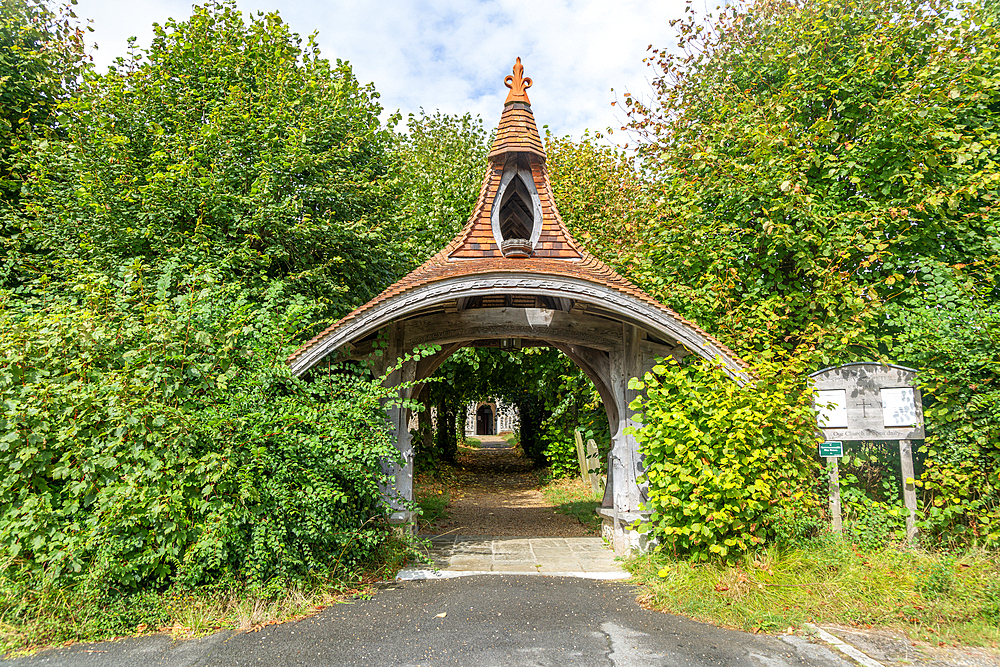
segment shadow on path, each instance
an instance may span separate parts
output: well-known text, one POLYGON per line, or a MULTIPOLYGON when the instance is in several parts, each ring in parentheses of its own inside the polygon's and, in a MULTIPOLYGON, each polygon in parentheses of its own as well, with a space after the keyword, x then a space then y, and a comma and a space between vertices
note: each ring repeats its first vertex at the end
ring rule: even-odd
MULTIPOLYGON (((480 436, 481 446, 477 448, 460 448, 455 469, 457 481, 449 490, 451 501, 446 510, 449 517, 421 529, 421 535, 461 535, 521 537, 580 537, 597 535, 592 529, 583 525, 576 519, 556 511, 556 507, 546 499, 541 487, 538 471, 534 470, 531 461, 517 454, 517 450, 497 436, 480 436)), ((416 492, 420 498, 419 482, 416 492)))

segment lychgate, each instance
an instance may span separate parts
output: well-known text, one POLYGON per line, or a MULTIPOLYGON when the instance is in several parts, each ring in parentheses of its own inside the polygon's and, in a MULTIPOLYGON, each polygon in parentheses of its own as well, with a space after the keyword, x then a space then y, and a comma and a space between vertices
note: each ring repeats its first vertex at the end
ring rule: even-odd
MULTIPOLYGON (((608 462, 608 482, 603 504, 606 537, 613 540, 616 554, 640 546, 638 535, 627 526, 638 517, 644 493, 636 479, 643 469, 634 438, 625 431, 631 417, 628 407, 636 392, 628 389, 628 380, 646 373, 658 357, 694 354, 722 361, 734 377, 742 376, 745 364, 717 340, 648 295, 582 249, 567 231, 554 201, 546 167, 546 157, 526 92, 532 81, 522 77, 520 58, 505 83, 509 89, 478 200, 465 228, 449 244, 427 262, 299 348, 287 361, 296 375, 304 374, 329 356, 339 360, 366 359, 384 370, 418 345, 440 345, 437 354, 405 363, 389 379, 408 386, 398 391, 402 399, 418 396, 421 384, 456 350, 466 345, 545 346, 560 349, 590 377, 603 399, 613 440, 608 462), (373 357, 377 340, 383 354, 373 357)), ((408 429, 409 409, 396 407, 389 414, 404 464, 394 467, 395 485, 386 501, 396 508, 398 499, 412 500, 413 452, 408 429)), ((398 510, 395 520, 408 521, 407 513, 398 510)))

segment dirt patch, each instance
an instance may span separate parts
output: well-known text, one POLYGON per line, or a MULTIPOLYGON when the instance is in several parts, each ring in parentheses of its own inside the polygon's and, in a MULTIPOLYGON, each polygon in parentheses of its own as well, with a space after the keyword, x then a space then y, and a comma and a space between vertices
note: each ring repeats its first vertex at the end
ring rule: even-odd
MULTIPOLYGON (((476 449, 460 448, 454 472, 455 476, 448 486, 451 500, 446 510, 449 517, 421 528, 421 534, 428 535, 446 533, 464 535, 563 537, 591 536, 595 533, 572 517, 558 512, 545 498, 540 485, 538 472, 533 470, 530 461, 517 455, 517 451, 499 439, 481 436, 482 446, 476 449)), ((416 495, 420 494, 419 481, 416 495)))

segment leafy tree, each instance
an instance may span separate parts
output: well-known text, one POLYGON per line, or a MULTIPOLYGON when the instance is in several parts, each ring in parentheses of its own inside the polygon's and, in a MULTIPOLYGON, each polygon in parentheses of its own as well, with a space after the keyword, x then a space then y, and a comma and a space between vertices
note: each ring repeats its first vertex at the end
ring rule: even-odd
POLYGON ((886 310, 887 325, 899 331, 892 339, 891 354, 919 369, 928 431, 923 479, 926 520, 920 528, 928 536, 943 543, 974 540, 995 546, 1000 544, 1000 324, 1000 314, 994 294, 997 258, 953 267, 939 262, 926 262, 917 270, 922 289, 907 291, 886 310))
POLYGON ((950 264, 996 254, 996 117, 998 106, 996 27, 989 19, 980 24, 977 6, 909 0, 850 3, 839 0, 771 0, 749 6, 733 5, 707 26, 692 18, 678 23, 684 53, 655 49, 648 61, 657 71, 652 100, 625 99, 643 159, 663 183, 666 192, 659 224, 651 232, 652 250, 645 268, 656 293, 712 327, 739 351, 777 347, 811 354, 821 363, 877 352, 881 304, 920 281, 914 270, 921 257, 950 264))
POLYGON ((82 264, 114 275, 132 257, 164 266, 168 261, 181 272, 211 265, 220 279, 255 287, 283 277, 294 290, 326 305, 325 314, 340 315, 374 295, 399 272, 383 232, 392 204, 389 151, 393 133, 380 122, 377 95, 372 86, 360 86, 347 63, 332 64, 321 57, 312 36, 304 43, 274 14, 245 17, 229 2, 196 6, 190 19, 155 26, 151 47, 120 60, 105 74, 88 76, 76 98, 60 106, 69 140, 39 142, 30 157, 30 177, 24 189, 23 223, 32 242, 51 251, 50 261, 37 267, 38 272, 64 275, 82 264))
POLYGON ((421 111, 420 115, 409 115, 406 133, 398 136, 393 158, 397 159, 400 184, 400 200, 396 215, 396 235, 408 269, 413 268, 444 247, 461 230, 473 211, 487 165, 486 157, 493 138, 479 117, 450 115, 437 112, 430 114, 421 111))
POLYGON ((556 137, 546 133, 547 162, 554 195, 562 217, 572 235, 590 252, 623 273, 629 274, 635 261, 644 256, 645 230, 659 218, 657 188, 624 152, 586 133, 578 143, 570 137, 556 137))
POLYGON ((382 456, 393 456, 382 404, 389 394, 378 382, 344 375, 291 378, 283 358, 312 325, 363 301, 398 273, 398 259, 382 241, 392 213, 391 129, 381 125, 374 89, 358 85, 347 64, 322 60, 310 39, 305 48, 275 14, 244 19, 231 3, 196 7, 190 20, 158 26, 150 49, 119 61, 105 74, 88 74, 72 98, 56 100, 57 125, 19 141, 13 165, 23 177, 19 201, 1 211, 6 223, 22 228, 21 271, 32 289, 0 290, 0 458, 6 471, 0 480, 0 588, 26 581, 37 590, 118 592, 219 582, 248 585, 264 595, 293 582, 332 576, 370 556, 388 534, 379 489, 382 456))
POLYGON ((927 408, 927 532, 995 542, 1000 531, 996 477, 1000 459, 1000 410, 997 395, 997 272, 1000 267, 997 197, 1000 192, 997 134, 1000 115, 1000 54, 995 11, 981 3, 898 0, 852 3, 839 0, 769 0, 726 7, 717 18, 679 20, 681 52, 655 49, 648 60, 657 73, 651 99, 624 98, 643 163, 664 193, 657 221, 645 230, 646 250, 631 275, 654 294, 716 333, 741 354, 793 355, 812 368, 865 358, 887 358, 920 368, 927 408))
POLYGON ((13 223, 4 210, 19 203, 23 174, 18 167, 20 153, 25 143, 39 132, 57 127, 58 105, 74 88, 85 65, 83 53, 83 34, 69 5, 52 10, 46 3, 35 0, 3 0, 0 13, 0 285, 9 283, 15 286, 20 282, 15 260, 20 254, 19 226, 13 223))
POLYGON ((11 168, 11 153, 17 140, 33 133, 39 126, 48 127, 55 123, 56 108, 74 86, 84 64, 83 47, 83 30, 71 19, 77 19, 69 5, 52 10, 46 3, 33 0, 3 0, 0 16, 0 199, 9 200, 16 197, 20 184, 11 168))

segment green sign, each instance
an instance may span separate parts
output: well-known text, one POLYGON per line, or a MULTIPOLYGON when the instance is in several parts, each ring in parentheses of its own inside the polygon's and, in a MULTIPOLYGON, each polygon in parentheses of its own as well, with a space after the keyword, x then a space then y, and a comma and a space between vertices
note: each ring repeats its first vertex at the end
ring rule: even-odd
POLYGON ((819 446, 820 452, 820 456, 825 457, 843 457, 843 444, 839 441, 828 441, 820 444, 819 446))

